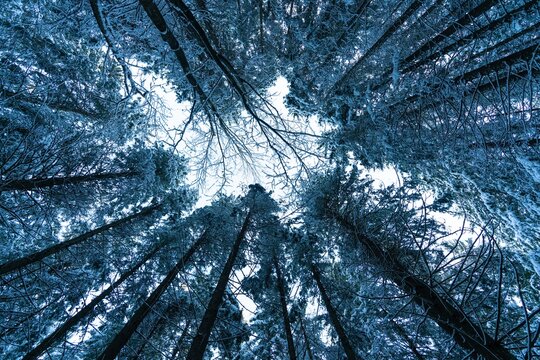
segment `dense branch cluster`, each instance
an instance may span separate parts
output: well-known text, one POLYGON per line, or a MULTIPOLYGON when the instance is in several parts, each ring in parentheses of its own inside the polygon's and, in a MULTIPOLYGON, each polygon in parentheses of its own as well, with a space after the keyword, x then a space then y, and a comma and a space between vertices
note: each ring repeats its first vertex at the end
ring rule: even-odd
POLYGON ((540 3, 535 0, 332 0, 27 0, 9 0, 0 13, 0 358, 11 359, 439 359, 532 359, 540 356, 540 175, 539 158, 540 3), (273 182, 287 186, 287 199, 257 184, 242 187, 240 197, 218 193, 208 205, 194 208, 197 197, 187 178, 214 177, 219 184, 233 183, 240 159, 256 170, 273 168, 273 182), (284 78, 288 83, 285 111, 276 103, 269 89, 284 78), (399 174, 395 184, 382 184, 372 179, 376 170, 391 168, 399 174), (165 90, 173 90, 178 106, 166 110, 165 90), (164 88, 154 89, 150 78, 161 80, 164 88), (310 131, 316 120, 325 134, 310 131))

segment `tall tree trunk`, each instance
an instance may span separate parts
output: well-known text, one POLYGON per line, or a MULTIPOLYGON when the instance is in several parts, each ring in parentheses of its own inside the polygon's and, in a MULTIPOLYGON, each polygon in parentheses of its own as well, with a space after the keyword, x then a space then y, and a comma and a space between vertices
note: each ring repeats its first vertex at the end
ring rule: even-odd
POLYGON ((174 53, 179 63, 186 78, 194 91, 199 97, 203 104, 207 104, 214 113, 217 114, 217 110, 204 91, 198 82, 193 73, 186 55, 182 49, 178 41, 167 24, 159 9, 152 0, 139 0, 139 2, 156 28, 160 33, 162 38, 169 46, 174 53))
POLYGON ((440 328, 450 335, 459 346, 487 359, 498 360, 517 359, 501 343, 490 336, 478 325, 474 323, 454 303, 451 299, 443 298, 427 283, 408 272, 406 267, 402 264, 392 255, 381 248, 374 240, 363 234, 347 219, 340 215, 332 212, 336 221, 356 239, 376 262, 386 270, 384 273, 387 278, 393 282, 404 292, 410 295, 415 303, 424 310, 427 315, 438 324, 440 328))
POLYGON ((43 250, 37 252, 11 261, 4 264, 0 265, 0 275, 16 270, 33 263, 41 260, 60 251, 81 243, 89 239, 110 229, 118 227, 138 218, 150 215, 155 211, 161 208, 161 204, 159 204, 146 207, 136 213, 121 219, 112 222, 66 241, 53 245, 43 250))
POLYGON ((140 174, 136 171, 121 171, 123 172, 109 173, 101 173, 84 175, 60 177, 44 178, 13 180, 9 180, 5 183, 0 185, 0 192, 11 191, 31 191, 48 188, 56 186, 69 185, 73 185, 90 182, 97 181, 115 180, 117 179, 134 177, 140 174))
POLYGON ((339 79, 332 87, 332 90, 340 90, 343 86, 357 71, 365 61, 367 59, 375 53, 397 30, 402 26, 404 22, 418 10, 423 3, 423 1, 418 0, 414 0, 408 7, 394 22, 364 53, 339 79))
POLYGON ((412 66, 412 62, 422 57, 425 53, 429 53, 433 48, 439 44, 441 44, 453 34, 461 29, 461 28, 470 23, 476 18, 488 10, 498 2, 497 0, 485 0, 467 12, 460 18, 455 21, 453 21, 442 31, 427 41, 421 46, 414 51, 414 52, 404 59, 403 63, 407 65, 404 71, 409 71, 412 66))
POLYGON ((129 340, 138 327, 152 309, 162 295, 170 285, 178 274, 190 260, 195 251, 199 248, 206 239, 206 230, 191 247, 187 251, 184 255, 169 272, 156 289, 151 294, 140 306, 128 322, 124 326, 108 345, 98 359, 103 360, 112 360, 116 358, 123 347, 129 340))
POLYGON ((322 282, 320 272, 318 268, 312 263, 311 271, 329 315, 331 321, 340 340, 342 346, 347 356, 348 360, 360 359, 354 351, 347 335, 344 328, 339 320, 339 316, 330 299, 322 282))
POLYGON ((244 239, 251 220, 251 210, 247 215, 244 221, 241 229, 234 243, 226 263, 221 274, 217 284, 213 292, 207 308, 199 326, 187 355, 186 359, 195 360, 202 360, 220 307, 221 306, 228 281, 241 245, 244 239))
POLYGON ((117 288, 121 285, 129 278, 164 246, 160 245, 155 248, 141 259, 137 264, 123 274, 110 286, 86 305, 78 312, 67 320, 59 327, 39 344, 23 357, 23 360, 27 360, 36 359, 57 341, 65 337, 69 330, 86 316, 89 315, 98 304, 117 288))
POLYGON ((307 353, 308 357, 310 360, 314 360, 314 357, 311 348, 310 343, 304 324, 303 320, 300 316, 300 322, 301 330, 303 335, 305 346, 307 353))
POLYGON ((289 358, 292 360, 296 360, 297 356, 296 355, 289 316, 287 307, 285 282, 278 262, 277 256, 274 256, 273 259, 277 280, 277 285, 280 297, 280 301, 286 336, 288 348, 289 358))

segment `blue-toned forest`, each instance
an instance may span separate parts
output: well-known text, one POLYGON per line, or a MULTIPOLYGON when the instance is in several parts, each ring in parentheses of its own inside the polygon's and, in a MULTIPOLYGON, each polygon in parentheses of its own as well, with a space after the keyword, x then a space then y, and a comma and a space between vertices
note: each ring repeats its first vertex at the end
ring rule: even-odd
POLYGON ((540 2, 536 0, 5 0, 0 7, 0 359, 117 359, 259 360, 418 359, 531 360, 540 358, 540 2))

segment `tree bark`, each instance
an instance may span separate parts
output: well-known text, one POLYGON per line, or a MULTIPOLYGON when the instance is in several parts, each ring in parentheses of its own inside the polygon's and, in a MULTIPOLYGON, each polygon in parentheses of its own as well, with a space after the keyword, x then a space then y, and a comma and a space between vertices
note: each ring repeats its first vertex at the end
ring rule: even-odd
POLYGON ((184 255, 170 271, 155 290, 151 294, 140 306, 131 318, 111 341, 103 352, 98 358, 101 360, 111 360, 115 359, 149 312, 150 312, 161 296, 171 284, 177 275, 190 260, 192 256, 198 249, 206 239, 206 232, 204 232, 192 246, 187 251, 184 255))
POLYGON ((324 303, 329 315, 330 319, 339 338, 342 346, 347 356, 347 359, 349 360, 362 359, 358 357, 351 344, 343 326, 339 320, 339 316, 330 299, 322 282, 320 272, 316 265, 312 264, 310 269, 318 288, 324 303))
POLYGON ((155 211, 161 208, 161 204, 159 204, 146 207, 136 213, 121 219, 112 222, 66 241, 53 245, 43 250, 37 252, 11 261, 0 265, 0 275, 2 275, 39 261, 60 251, 81 243, 89 239, 110 229, 118 227, 138 218, 150 215, 155 211))
POLYGON ((287 307, 285 282, 280 268, 278 260, 275 255, 273 259, 277 280, 277 285, 280 297, 280 301, 284 323, 285 332, 287 341, 289 358, 292 360, 296 360, 297 358, 292 333, 290 320, 288 311, 287 307))
POLYGON ((490 336, 478 325, 474 323, 455 304, 452 300, 441 297, 429 284, 409 273, 403 264, 391 254, 382 249, 374 240, 363 234, 350 222, 342 216, 333 212, 334 219, 360 243, 377 264, 385 269, 384 275, 399 287, 402 291, 411 296, 413 300, 440 328, 451 336, 459 346, 487 359, 494 360, 517 359, 501 343, 490 336))
POLYGON ((135 171, 121 171, 123 172, 111 173, 103 173, 84 175, 60 177, 44 178, 13 180, 9 180, 5 183, 0 185, 0 192, 9 191, 30 191, 64 185, 72 185, 96 181, 116 180, 117 179, 134 177, 140 174, 135 171))
POLYGON ((153 256, 164 246, 160 245, 155 248, 141 259, 137 264, 123 274, 110 286, 74 315, 67 320, 59 327, 39 344, 23 357, 23 360, 31 360, 36 359, 51 346, 60 339, 64 338, 70 329, 85 317, 91 313, 98 304, 117 288, 121 285, 129 278, 153 256))
POLYGON ((244 239, 251 221, 251 212, 249 212, 244 221, 241 229, 234 243, 226 263, 221 274, 202 319, 187 355, 186 359, 195 360, 202 360, 209 340, 210 335, 217 317, 218 311, 222 303, 227 284, 242 243, 244 239))

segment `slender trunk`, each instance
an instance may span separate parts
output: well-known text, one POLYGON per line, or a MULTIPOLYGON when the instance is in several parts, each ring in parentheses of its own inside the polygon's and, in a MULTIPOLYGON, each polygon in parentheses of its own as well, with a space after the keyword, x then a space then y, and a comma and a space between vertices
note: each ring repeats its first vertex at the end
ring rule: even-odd
POLYGON ((387 270, 384 274, 404 292, 410 295, 415 303, 434 321, 438 324, 440 328, 451 336, 458 345, 486 359, 496 360, 517 359, 503 345, 485 332, 483 328, 476 324, 457 307, 452 300, 441 297, 429 284, 409 273, 404 265, 392 255, 384 250, 373 240, 360 232, 354 225, 341 215, 333 213, 334 219, 359 242, 376 262, 387 270))
POLYGON ((187 320, 186 324, 180 336, 177 341, 174 349, 172 354, 171 355, 171 360, 175 360, 181 349, 181 346, 188 333, 190 325, 191 325, 191 320, 187 320))
POLYGON ((402 337, 405 341, 409 347, 414 356, 419 360, 425 360, 424 356, 419 352, 414 342, 409 336, 405 330, 397 323, 393 320, 390 320, 394 328, 400 337, 402 337))
POLYGON ((202 319, 187 355, 186 359, 195 360, 202 360, 209 340, 210 334, 213 328, 218 312, 220 306, 221 306, 228 281, 241 245, 245 237, 251 218, 251 212, 249 212, 244 221, 241 229, 234 243, 228 258, 209 302, 208 306, 202 319))
POLYGON ((90 182, 97 181, 115 180, 117 179, 134 177, 140 174, 135 171, 121 171, 123 172, 111 173, 103 173, 63 177, 41 178, 32 179, 12 180, 0 185, 0 192, 9 191, 35 191, 35 190, 48 188, 56 186, 69 185, 73 185, 90 182))
POLYGON ((265 46, 264 37, 264 19, 263 4, 263 0, 259 0, 258 2, 259 20, 259 40, 261 51, 261 53, 264 53, 264 44, 265 46))
POLYGON ((308 357, 310 360, 314 360, 314 357, 311 348, 309 339, 306 332, 303 320, 300 317, 300 322, 301 330, 303 334, 305 346, 307 353, 308 357))
POLYGON ((116 358, 125 344, 127 343, 133 334, 149 312, 173 281, 177 275, 190 260, 195 251, 199 248, 206 239, 206 232, 204 232, 192 246, 187 251, 184 255, 169 272, 159 285, 139 307, 131 318, 111 341, 103 352, 98 358, 101 360, 112 360, 116 358))
POLYGON ((202 13, 203 18, 203 22, 206 28, 206 33, 216 48, 220 48, 220 42, 216 34, 215 28, 210 20, 210 12, 207 7, 205 0, 196 0, 195 4, 196 4, 198 11, 202 13))
POLYGON ((186 78, 195 92, 200 98, 201 102, 208 105, 214 113, 218 113, 215 107, 206 94, 198 82, 193 73, 186 55, 180 46, 178 41, 167 24, 163 16, 156 5, 152 0, 139 0, 139 2, 156 28, 160 33, 162 38, 169 46, 174 53, 179 63, 186 78))
POLYGON ((374 54, 408 19, 411 16, 418 10, 423 3, 421 0, 414 0, 409 6, 383 34, 365 52, 345 73, 335 84, 332 88, 334 90, 339 90, 348 79, 357 71, 367 58, 374 54))
POLYGON ((289 316, 287 307, 286 296, 286 292, 284 279, 282 275, 278 260, 275 255, 273 259, 277 280, 277 285, 280 297, 280 300, 282 311, 286 336, 288 348, 289 358, 292 360, 296 360, 297 356, 296 355, 289 316))
POLYGON ((330 319, 339 338, 342 346, 347 356, 347 360, 361 359, 356 354, 342 325, 340 319, 339 321, 339 316, 330 299, 322 282, 320 272, 318 268, 313 264, 311 267, 311 271, 329 315, 330 319))
POLYGON ((155 248, 141 259, 137 264, 123 274, 110 286, 99 295, 86 305, 78 312, 67 320, 59 327, 39 344, 23 357, 23 360, 27 360, 36 359, 57 341, 64 338, 70 329, 85 317, 91 313, 98 304, 102 302, 105 298, 129 278, 164 246, 160 245, 155 248))
POLYGON ((148 206, 136 213, 121 219, 112 222, 66 241, 53 245, 43 250, 37 252, 11 261, 0 265, 0 275, 16 270, 33 263, 39 261, 60 251, 81 243, 89 239, 110 229, 118 227, 138 218, 150 215, 155 211, 161 208, 160 204, 148 206))
POLYGON ((402 70, 405 72, 409 71, 413 68, 417 69, 419 67, 429 62, 458 49, 462 46, 486 34, 492 33, 496 28, 505 23, 510 23, 515 19, 516 15, 523 11, 528 11, 539 2, 536 0, 532 0, 507 13, 470 34, 459 39, 440 50, 432 53, 432 54, 423 58, 414 64, 402 70))
POLYGON ((489 9, 499 1, 497 0, 485 0, 477 6, 469 11, 456 21, 452 21, 449 26, 426 42, 405 59, 403 63, 405 64, 409 64, 418 59, 427 52, 431 51, 434 46, 442 43, 457 31, 474 20, 477 17, 489 9))

